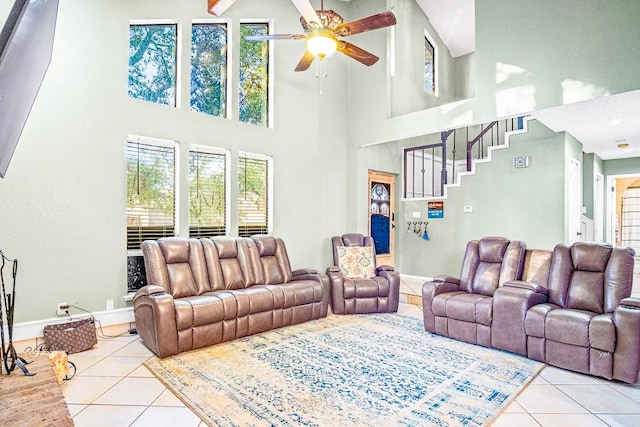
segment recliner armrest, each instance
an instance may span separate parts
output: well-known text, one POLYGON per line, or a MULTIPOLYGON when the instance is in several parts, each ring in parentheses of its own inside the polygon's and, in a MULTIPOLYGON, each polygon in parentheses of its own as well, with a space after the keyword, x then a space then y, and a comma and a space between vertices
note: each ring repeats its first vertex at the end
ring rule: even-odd
POLYGON ((303 269, 299 269, 292 271, 292 275, 295 277, 296 276, 311 274, 318 274, 317 270, 309 268, 301 268, 303 269))
POLYGON ((528 290, 540 294, 544 295, 548 295, 548 289, 544 287, 532 282, 520 281, 508 281, 501 286, 505 287, 514 288, 528 290))
POLYGON ((640 309, 640 298, 634 297, 629 297, 621 300, 619 306, 624 306, 628 308, 633 308, 640 309))
POLYGON ((456 285, 460 285, 460 279, 452 276, 444 275, 440 275, 435 277, 432 279, 432 282, 440 283, 444 282, 451 283, 456 285))
POLYGON ((377 267, 377 271, 395 271, 393 266, 387 265, 382 265, 377 267))
POLYGON ((165 293, 165 291, 163 287, 156 285, 146 285, 138 290, 135 294, 133 299, 135 300, 140 297, 143 296, 147 296, 160 294, 165 293))
POLYGON ((327 266, 326 272, 327 274, 334 273, 338 273, 342 270, 339 267, 335 266, 329 266, 328 268, 327 266))

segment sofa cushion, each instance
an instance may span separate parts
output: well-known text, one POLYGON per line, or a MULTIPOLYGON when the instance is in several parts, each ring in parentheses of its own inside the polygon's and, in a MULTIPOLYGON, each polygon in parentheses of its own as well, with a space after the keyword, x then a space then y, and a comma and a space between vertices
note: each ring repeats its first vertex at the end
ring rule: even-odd
POLYGON ((545 319, 547 315, 551 310, 559 308, 558 305, 547 303, 535 305, 528 310, 526 314, 524 327, 526 336, 541 338, 545 338, 545 319))
MULTIPOLYGON (((446 317, 457 320, 473 323, 477 323, 490 326, 492 317, 492 298, 483 295, 475 294, 461 293, 447 298, 444 307, 446 317)), ((440 295, 434 298, 434 302, 439 299, 440 295)))
POLYGON ((190 265, 186 262, 182 262, 178 263, 168 264, 166 265, 172 294, 174 298, 179 298, 197 295, 197 289, 190 265))
POLYGON ((567 307, 573 309, 590 311, 597 313, 602 313, 604 309, 604 272, 598 272, 575 270, 573 274, 569 285, 567 301, 567 307))
POLYGON ((584 347, 589 347, 589 326, 594 313, 580 310, 558 308, 560 309, 551 310, 547 315, 545 319, 545 330, 546 338, 557 342, 584 347))
POLYGON ((373 248, 368 246, 337 246, 338 258, 338 266, 346 278, 370 278, 375 276, 373 248))
POLYGON ((178 330, 182 330, 193 327, 205 325, 222 321, 225 315, 225 305, 221 299, 216 296, 210 295, 199 295, 201 296, 186 297, 175 300, 175 310, 176 322, 178 330))
POLYGON ((612 353, 615 351, 616 343, 616 328, 614 323, 612 314, 606 313, 608 314, 597 315, 592 318, 589 329, 589 337, 590 347, 612 353))
POLYGON ((344 299, 359 298, 367 298, 388 297, 390 289, 389 283, 385 278, 375 276, 372 278, 348 279, 347 277, 344 281, 344 299))

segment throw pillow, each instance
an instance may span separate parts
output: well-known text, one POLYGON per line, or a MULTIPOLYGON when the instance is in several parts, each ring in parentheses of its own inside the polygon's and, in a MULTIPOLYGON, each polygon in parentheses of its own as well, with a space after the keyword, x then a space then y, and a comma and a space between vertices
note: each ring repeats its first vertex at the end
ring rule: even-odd
POLYGON ((339 264, 338 266, 346 278, 370 278, 375 276, 373 247, 368 246, 338 246, 337 249, 339 264))

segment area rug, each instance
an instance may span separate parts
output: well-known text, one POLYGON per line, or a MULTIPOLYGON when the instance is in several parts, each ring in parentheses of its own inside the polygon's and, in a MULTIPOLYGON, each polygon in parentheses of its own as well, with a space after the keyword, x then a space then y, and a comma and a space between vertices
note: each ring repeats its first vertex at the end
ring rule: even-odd
POLYGON ((144 365, 207 423, 212 426, 479 426, 490 422, 542 368, 542 364, 513 354, 464 343, 426 332, 420 319, 394 314, 331 316, 162 359, 152 358, 144 365))

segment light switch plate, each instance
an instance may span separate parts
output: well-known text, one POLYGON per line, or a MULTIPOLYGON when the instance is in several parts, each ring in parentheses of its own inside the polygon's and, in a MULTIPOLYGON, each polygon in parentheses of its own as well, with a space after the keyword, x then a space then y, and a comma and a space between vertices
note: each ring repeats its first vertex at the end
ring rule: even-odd
POLYGON ((419 218, 421 217, 421 213, 419 211, 416 211, 412 212, 412 217, 415 218, 419 218))

